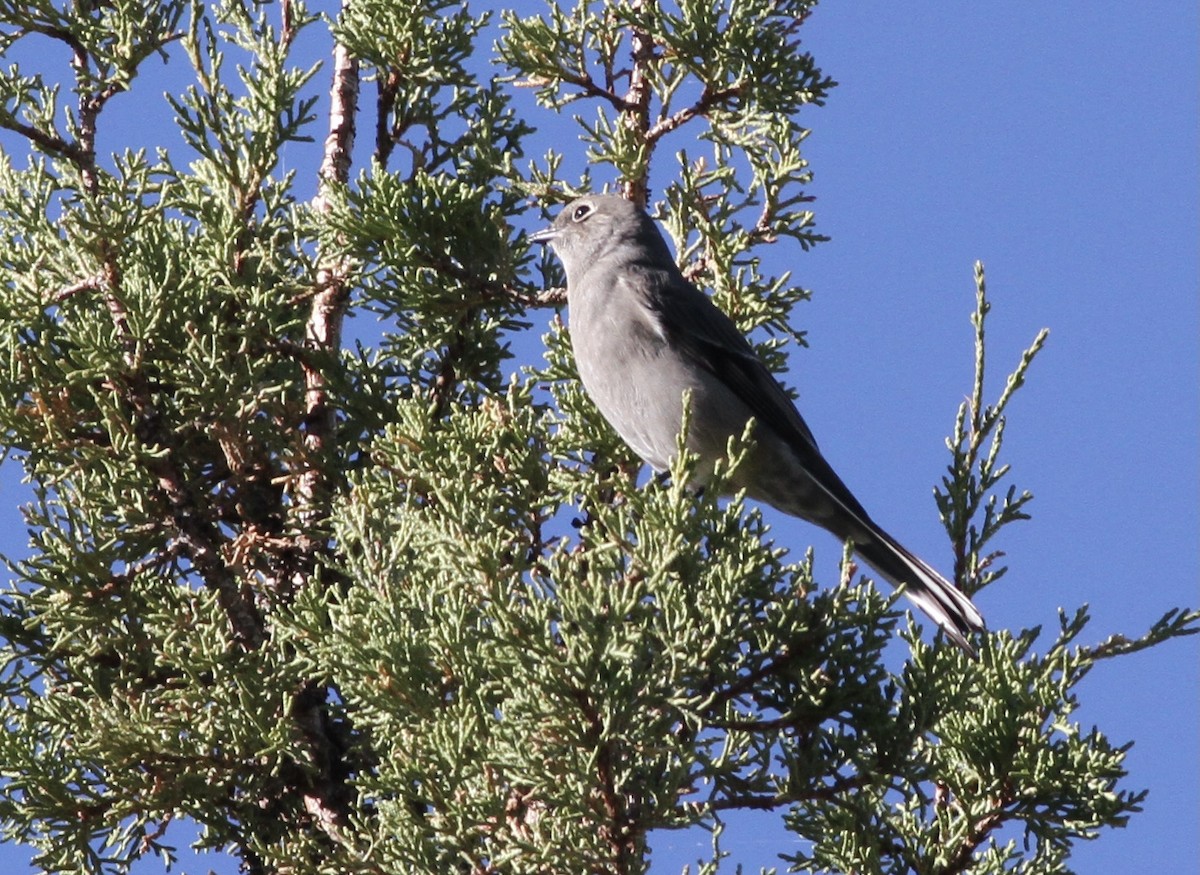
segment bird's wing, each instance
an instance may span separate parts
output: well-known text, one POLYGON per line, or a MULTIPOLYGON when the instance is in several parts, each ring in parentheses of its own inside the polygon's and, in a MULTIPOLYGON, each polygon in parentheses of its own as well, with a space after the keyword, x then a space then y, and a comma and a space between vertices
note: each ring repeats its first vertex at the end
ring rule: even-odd
POLYGON ((844 528, 829 518, 817 522, 841 537, 852 537, 856 551, 894 585, 905 585, 907 595, 968 653, 975 654, 967 635, 984 628, 983 618, 967 596, 874 523, 864 509, 820 453, 811 432, 788 395, 765 366, 733 322, 712 303, 709 298, 676 273, 661 272, 645 300, 654 313, 658 329, 666 342, 725 384, 749 409, 757 421, 783 438, 811 478, 844 513, 852 525, 844 528))
POLYGON ((702 292, 679 275, 663 277, 652 303, 662 328, 672 345, 714 375, 750 408, 757 422, 768 427, 786 441, 809 473, 829 494, 864 522, 869 522, 869 516, 821 454, 811 431, 788 394, 762 362, 734 323, 702 292))

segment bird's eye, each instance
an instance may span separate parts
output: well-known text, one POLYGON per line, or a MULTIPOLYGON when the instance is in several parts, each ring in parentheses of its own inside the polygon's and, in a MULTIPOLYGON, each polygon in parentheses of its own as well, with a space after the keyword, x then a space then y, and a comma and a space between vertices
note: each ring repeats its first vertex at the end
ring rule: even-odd
POLYGON ((572 220, 576 222, 580 222, 587 218, 592 213, 593 209, 592 205, 588 204, 581 204, 572 212, 572 220))

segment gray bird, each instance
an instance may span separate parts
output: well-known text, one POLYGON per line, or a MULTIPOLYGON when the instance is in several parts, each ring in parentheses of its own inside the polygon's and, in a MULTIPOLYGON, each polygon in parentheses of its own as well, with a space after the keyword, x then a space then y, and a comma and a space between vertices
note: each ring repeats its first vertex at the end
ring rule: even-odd
POLYGON ((700 483, 727 451, 729 438, 741 436, 748 422, 754 418, 753 445, 729 485, 788 514, 807 520, 852 543, 856 552, 894 586, 906 585, 905 593, 963 649, 974 652, 966 636, 985 627, 981 613, 960 590, 877 525, 823 457, 810 430, 781 385, 761 361, 731 320, 683 276, 655 222, 633 203, 611 194, 582 197, 565 206, 549 228, 530 235, 531 241, 551 244, 566 270, 572 349, 583 385, 607 421, 641 458, 658 471, 668 469, 676 450, 685 396, 690 390, 690 423, 686 446, 700 458, 700 483))

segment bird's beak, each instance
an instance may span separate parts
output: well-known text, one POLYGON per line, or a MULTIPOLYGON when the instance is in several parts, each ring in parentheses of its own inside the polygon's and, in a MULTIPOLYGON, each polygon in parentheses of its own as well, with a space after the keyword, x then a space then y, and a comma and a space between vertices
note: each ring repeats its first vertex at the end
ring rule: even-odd
POLYGON ((547 227, 547 228, 537 231, 529 235, 527 239, 532 243, 542 243, 540 244, 552 243, 559 236, 559 232, 554 227, 547 227))

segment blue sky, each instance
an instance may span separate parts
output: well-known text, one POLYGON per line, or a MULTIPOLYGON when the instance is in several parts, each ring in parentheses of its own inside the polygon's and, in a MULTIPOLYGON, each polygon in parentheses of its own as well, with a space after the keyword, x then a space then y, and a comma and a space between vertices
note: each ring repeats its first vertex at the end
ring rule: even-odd
MULTIPOLYGON (((839 83, 826 106, 805 112, 818 227, 834 239, 806 254, 793 250, 771 255, 816 295, 795 313, 811 347, 793 354, 788 382, 801 391, 801 408, 830 460, 877 519, 935 566, 950 566, 930 491, 948 460, 942 441, 970 384, 974 259, 985 261, 993 307, 990 323, 991 398, 1022 350, 1043 325, 1051 339, 1010 411, 1006 449, 1014 483, 1035 493, 1031 519, 1004 535, 1010 574, 978 600, 992 628, 1054 627, 1058 609, 1090 604, 1093 620, 1083 639, 1094 643, 1114 633, 1139 634, 1170 607, 1198 605, 1200 355, 1197 64, 1197 8, 1194 2, 909 3, 860 0, 821 5, 805 29, 807 48, 839 83)), ((1127 788, 1150 788, 1144 812, 1123 829, 1077 848, 1071 867, 1080 873, 1193 871, 1200 852, 1200 643, 1194 637, 1100 667, 1082 685, 1077 719, 1120 742, 1132 740, 1127 788)), ((771 816, 739 819, 724 842, 749 872, 775 864, 788 839, 771 816)), ((800 551, 813 542, 825 580, 833 580, 840 546, 813 528, 769 512, 777 541, 800 551)), ((0 550, 11 555, 23 550, 24 534, 12 508, 19 500, 11 464, 1 471, 0 550)), ((658 841, 653 873, 676 873, 706 845, 674 834, 658 841)), ((570 122, 531 109, 526 118, 561 146, 576 134, 570 122)), ((24 850, 0 847, 0 870, 28 871, 24 850)), ((202 857, 182 871, 233 873, 232 863, 202 857)))
MULTIPOLYGON (((1189 3, 1064 2, 1052 4, 822 3, 806 29, 808 49, 839 83, 826 106, 806 116, 819 227, 834 239, 795 259, 797 275, 816 295, 796 312, 812 347, 792 357, 791 383, 800 388, 802 409, 829 459, 875 517, 935 565, 947 566, 946 551, 929 492, 947 459, 941 441, 969 384, 973 260, 984 260, 993 309, 990 321, 991 396, 1039 327, 1051 328, 1049 343, 1010 410, 1005 448, 1015 484, 1033 491, 1032 519, 1005 532, 1009 576, 978 599, 992 628, 1054 627, 1057 609, 1090 604, 1093 620, 1083 640, 1094 643, 1114 633, 1138 634, 1172 606, 1198 604, 1198 341, 1197 8, 1189 3)), ((1151 788, 1144 811, 1125 828, 1078 847, 1071 865, 1076 872, 1193 871, 1200 854, 1198 779, 1200 775, 1200 650, 1194 637, 1099 668, 1083 683, 1076 720, 1136 744, 1128 756, 1129 786, 1151 788)), ((815 541, 821 560, 836 561, 835 543, 781 517, 775 533, 782 543, 815 541)), ((771 863, 768 852, 746 863, 771 863)))

